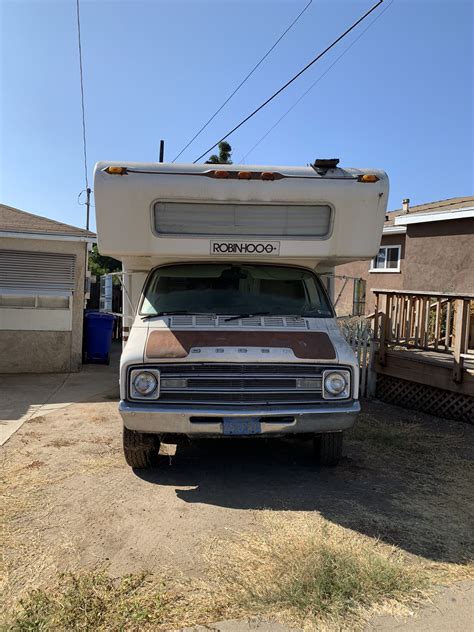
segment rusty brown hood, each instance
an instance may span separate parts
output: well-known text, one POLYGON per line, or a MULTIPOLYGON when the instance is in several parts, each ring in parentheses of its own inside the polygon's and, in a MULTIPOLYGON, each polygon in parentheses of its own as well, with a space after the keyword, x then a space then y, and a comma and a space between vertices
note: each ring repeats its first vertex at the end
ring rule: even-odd
POLYGON ((292 350, 296 358, 303 360, 337 360, 336 351, 327 333, 318 331, 295 332, 285 331, 208 330, 156 329, 149 332, 144 355, 149 359, 185 359, 193 348, 239 347, 248 348, 283 348, 292 350))

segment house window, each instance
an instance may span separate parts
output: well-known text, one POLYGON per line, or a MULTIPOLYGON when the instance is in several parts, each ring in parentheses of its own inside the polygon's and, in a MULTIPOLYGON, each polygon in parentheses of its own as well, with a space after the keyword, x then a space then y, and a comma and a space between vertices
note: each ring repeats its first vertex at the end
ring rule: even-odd
POLYGON ((67 293, 59 293, 52 295, 43 294, 39 295, 32 293, 27 293, 19 294, 15 292, 8 291, 0 289, 0 308, 16 308, 59 310, 69 310, 71 307, 71 295, 67 293))
POLYGON ((400 265, 401 245, 396 245, 394 246, 381 246, 378 254, 372 261, 371 272, 400 272, 400 265))

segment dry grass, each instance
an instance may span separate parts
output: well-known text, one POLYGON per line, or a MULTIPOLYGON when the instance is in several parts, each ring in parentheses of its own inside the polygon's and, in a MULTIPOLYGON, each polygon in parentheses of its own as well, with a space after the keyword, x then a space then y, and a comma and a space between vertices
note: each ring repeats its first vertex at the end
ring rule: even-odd
POLYGON ((211 566, 229 600, 235 598, 242 609, 254 615, 269 613, 283 621, 310 629, 322 628, 355 630, 362 622, 365 616, 376 608, 381 609, 414 604, 429 586, 429 576, 422 563, 410 559, 398 549, 383 544, 310 514, 302 514, 285 517, 265 512, 257 533, 245 534, 230 542, 222 543, 211 555, 211 566), (221 564, 224 559, 230 560, 227 564, 221 564))
POLYGON ((410 559, 400 551, 310 515, 283 517, 270 513, 263 513, 258 531, 237 536, 232 540, 213 541, 209 546, 208 571, 204 579, 182 581, 143 574, 114 579, 99 571, 62 576, 55 585, 44 590, 34 590, 10 618, 5 629, 17 632, 43 630, 91 630, 103 631, 172 629, 179 626, 208 623, 225 617, 245 616, 274 618, 309 629, 357 630, 370 612, 405 608, 414 604, 424 595, 429 584, 429 570, 419 561, 410 559))
POLYGON ((346 511, 345 524, 370 535, 383 538, 385 542, 394 542, 406 550, 426 558, 469 565, 474 555, 473 508, 474 470, 472 466, 472 429, 466 424, 443 422, 438 424, 419 414, 401 411, 398 419, 395 407, 385 407, 392 414, 388 420, 383 414, 364 414, 348 435, 347 442, 360 463, 370 465, 371 471, 383 473, 385 480, 380 483, 383 494, 376 496, 379 500, 375 505, 358 496, 354 496, 350 511, 346 511))
POLYGON ((57 447, 55 448, 69 447, 78 444, 76 443, 78 442, 67 439, 62 438, 58 438, 46 444, 47 447, 57 447))
POLYGON ((69 479, 79 475, 93 476, 100 471, 111 469, 121 463, 121 455, 109 449, 107 453, 102 452, 95 457, 85 455, 80 458, 78 453, 74 451, 74 462, 60 473, 51 471, 49 464, 37 459, 29 462, 4 465, 2 472, 0 503, 0 524, 2 528, 2 536, 0 540, 0 558, 3 562, 0 575, 0 588, 5 606, 14 603, 17 597, 36 586, 45 585, 56 577, 59 570, 66 559, 69 568, 74 568, 77 558, 73 540, 64 527, 58 527, 57 543, 54 548, 45 545, 45 532, 49 523, 53 522, 57 508, 50 497, 51 491, 69 479))

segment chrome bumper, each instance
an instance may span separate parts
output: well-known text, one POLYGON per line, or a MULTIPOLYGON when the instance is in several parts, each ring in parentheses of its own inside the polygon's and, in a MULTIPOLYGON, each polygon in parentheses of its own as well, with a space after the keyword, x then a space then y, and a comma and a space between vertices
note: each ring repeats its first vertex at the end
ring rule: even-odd
POLYGON ((229 408, 217 407, 209 408, 188 406, 184 407, 154 404, 140 404, 121 401, 118 408, 124 423, 128 429, 146 433, 167 434, 179 434, 193 436, 224 436, 222 417, 259 417, 261 424, 260 435, 279 435, 309 433, 338 432, 352 427, 360 410, 360 403, 356 401, 338 405, 330 403, 321 406, 295 408, 290 406, 284 407, 269 406, 264 408, 250 407, 229 408))

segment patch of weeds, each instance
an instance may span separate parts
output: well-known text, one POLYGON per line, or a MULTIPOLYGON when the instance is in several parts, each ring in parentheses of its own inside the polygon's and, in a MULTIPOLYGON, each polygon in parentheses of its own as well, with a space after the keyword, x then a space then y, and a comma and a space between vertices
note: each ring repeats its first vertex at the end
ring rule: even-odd
POLYGON ((105 423, 109 420, 107 416, 103 415, 91 415, 87 417, 87 421, 89 421, 93 423, 105 423))
POLYGON ((47 447, 54 447, 59 448, 64 447, 68 447, 76 444, 78 442, 62 438, 58 438, 46 444, 47 447))
POLYGON ((19 632, 47 630, 95 630, 99 631, 138 630, 150 622, 161 623, 166 609, 165 588, 154 584, 151 591, 150 581, 145 573, 127 576, 117 580, 108 576, 103 572, 93 572, 76 575, 61 575, 58 583, 53 589, 32 591, 27 599, 21 601, 21 605, 14 618, 6 628, 10 632, 19 632))
POLYGON ((46 464, 42 461, 39 460, 35 460, 25 466, 24 469, 36 469, 44 466, 46 464))
POLYGON ((229 596, 237 594, 241 605, 250 613, 263 615, 269 612, 282 615, 287 621, 301 625, 309 622, 315 624, 332 622, 337 629, 354 629, 360 613, 389 602, 408 603, 420 596, 428 584, 428 577, 421 566, 410 563, 398 549, 384 545, 321 519, 301 516, 285 520, 268 514, 265 527, 258 535, 242 536, 226 547, 229 563, 224 566, 213 565, 215 573, 221 577, 220 585, 230 591, 229 596))
POLYGON ((39 424, 43 423, 46 419, 46 417, 44 416, 35 416, 37 417, 33 417, 30 419, 28 421, 29 424, 39 424))

